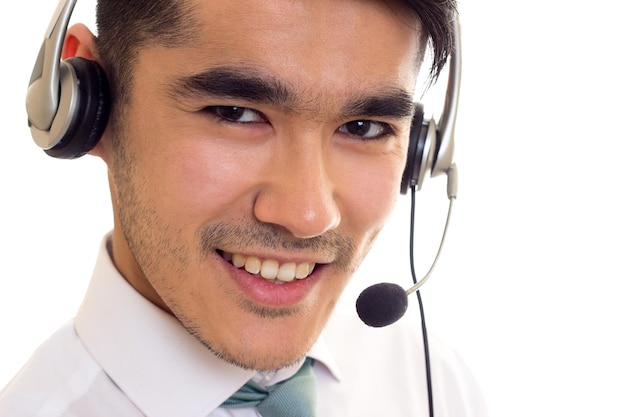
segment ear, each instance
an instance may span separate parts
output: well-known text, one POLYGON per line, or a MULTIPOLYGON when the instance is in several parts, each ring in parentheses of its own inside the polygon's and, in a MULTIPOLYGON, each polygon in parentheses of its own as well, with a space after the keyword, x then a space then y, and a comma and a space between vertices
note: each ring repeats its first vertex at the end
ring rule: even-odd
POLYGON ((67 29, 62 52, 62 59, 65 59, 73 57, 80 57, 92 60, 94 59, 95 41, 95 37, 89 29, 84 24, 76 24, 67 29))

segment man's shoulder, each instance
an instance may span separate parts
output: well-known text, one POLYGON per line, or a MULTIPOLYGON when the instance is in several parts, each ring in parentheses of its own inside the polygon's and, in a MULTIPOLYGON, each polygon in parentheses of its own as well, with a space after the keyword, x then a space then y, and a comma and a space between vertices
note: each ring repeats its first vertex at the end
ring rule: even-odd
MULTIPOLYGON (((33 416, 58 417, 72 415, 81 410, 90 410, 94 405, 92 399, 106 393, 108 398, 118 397, 118 390, 85 348, 74 330, 73 322, 68 322, 38 347, 29 360, 18 373, 0 393, 0 417, 12 417, 33 416)), ((89 411, 88 415, 101 416, 100 411, 106 412, 105 408, 97 411, 89 411)), ((121 403, 127 400, 120 396, 121 403)), ((96 409, 101 407, 99 403, 96 409)))
POLYGON ((94 364, 85 364, 91 358, 84 350, 74 330, 73 323, 69 321, 39 346, 28 361, 0 393, 0 416, 11 416, 34 415, 61 392, 70 390, 72 378, 76 378, 87 369, 91 369, 94 373, 98 371, 98 367, 94 364))
MULTIPOLYGON (((361 386, 363 380, 375 381, 375 389, 368 395, 375 396, 377 391, 389 388, 382 398, 397 397, 398 401, 406 401, 424 405, 426 389, 424 344, 421 331, 421 322, 406 316, 390 326, 379 328, 372 328, 361 322, 356 315, 349 312, 338 311, 329 322, 324 334, 324 341, 338 364, 345 382, 361 386)), ((472 374, 456 350, 432 332, 428 337, 429 355, 435 403, 443 416, 487 416, 482 395, 472 374)))

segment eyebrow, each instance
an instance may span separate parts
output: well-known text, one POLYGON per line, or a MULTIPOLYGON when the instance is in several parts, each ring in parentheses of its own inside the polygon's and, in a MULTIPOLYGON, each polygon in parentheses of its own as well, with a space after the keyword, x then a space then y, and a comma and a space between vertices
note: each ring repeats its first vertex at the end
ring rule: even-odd
POLYGON ((362 96, 352 100, 345 106, 342 112, 344 118, 349 118, 353 116, 360 117, 383 117, 402 118, 414 115, 415 105, 410 94, 404 90, 400 89, 387 89, 379 92, 373 95, 362 96))
POLYGON ((180 97, 200 99, 213 97, 242 100, 263 103, 272 103, 282 107, 288 107, 294 105, 297 101, 295 95, 279 81, 271 78, 257 75, 255 70, 243 67, 243 68, 218 67, 196 74, 177 78, 170 87, 175 97, 180 97))
MULTIPOLYGON (((214 98, 240 100, 256 103, 270 104, 279 107, 288 112, 297 111, 301 109, 310 109, 316 101, 299 94, 295 90, 274 77, 263 75, 257 70, 247 67, 215 67, 200 73, 178 77, 169 86, 169 90, 174 98, 182 98, 199 99, 214 98)), ((340 112, 340 118, 347 119, 354 117, 385 117, 400 118, 413 116, 415 105, 409 92, 403 89, 394 87, 386 87, 358 93, 344 104, 340 112)), ((319 100, 322 104, 325 100, 319 100)))

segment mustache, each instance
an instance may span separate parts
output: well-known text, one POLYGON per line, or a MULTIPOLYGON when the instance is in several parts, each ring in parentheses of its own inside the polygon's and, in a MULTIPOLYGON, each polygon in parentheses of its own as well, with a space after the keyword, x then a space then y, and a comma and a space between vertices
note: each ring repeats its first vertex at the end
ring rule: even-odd
POLYGON ((199 229, 199 238, 201 250, 204 257, 221 248, 235 248, 244 252, 246 248, 281 249, 296 252, 306 250, 334 260, 335 265, 342 268, 348 268, 352 262, 356 251, 354 241, 350 238, 335 231, 328 231, 322 235, 309 238, 296 238, 283 227, 271 224, 249 222, 234 224, 221 222, 207 225, 199 229))

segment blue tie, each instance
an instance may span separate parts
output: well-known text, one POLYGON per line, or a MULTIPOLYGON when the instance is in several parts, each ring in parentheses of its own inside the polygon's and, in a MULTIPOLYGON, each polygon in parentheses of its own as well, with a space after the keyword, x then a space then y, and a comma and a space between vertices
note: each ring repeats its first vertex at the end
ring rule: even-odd
POLYGON ((313 359, 307 358, 301 368, 291 378, 271 386, 265 387, 251 380, 221 405, 226 408, 233 408, 256 407, 263 417, 315 417, 315 379, 312 368, 313 359))

